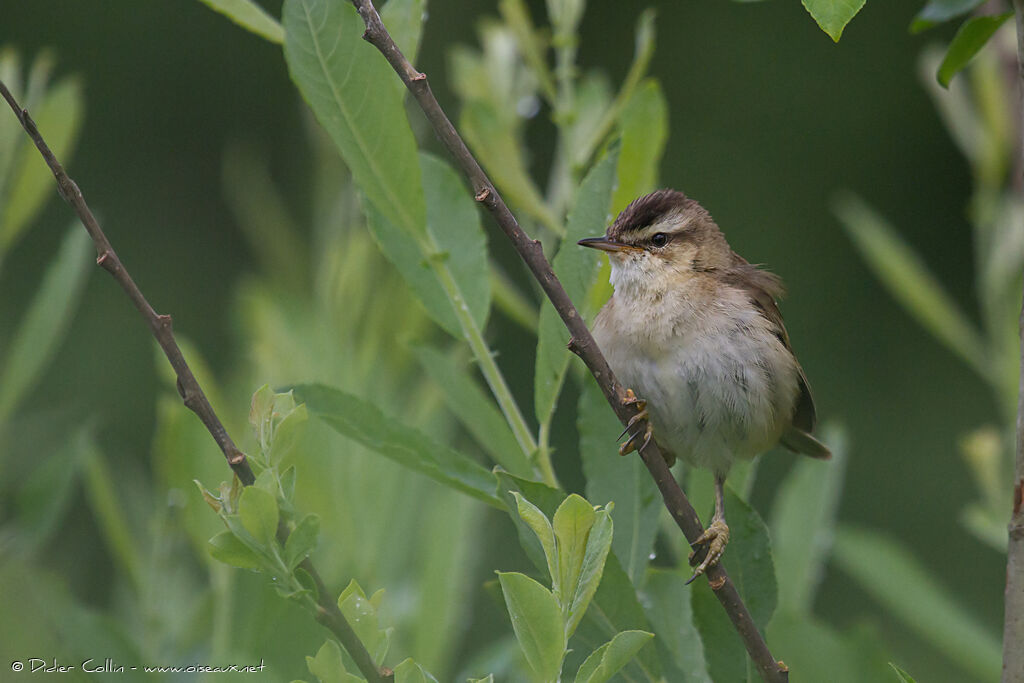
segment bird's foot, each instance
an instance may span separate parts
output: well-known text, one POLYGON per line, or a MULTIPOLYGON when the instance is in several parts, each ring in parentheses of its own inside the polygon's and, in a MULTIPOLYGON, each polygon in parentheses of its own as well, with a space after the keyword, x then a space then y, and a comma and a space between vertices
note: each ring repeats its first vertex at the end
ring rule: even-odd
POLYGON ((649 443, 653 434, 653 429, 650 423, 645 401, 637 397, 632 389, 626 389, 626 396, 622 401, 622 405, 635 405, 638 411, 628 422, 626 427, 618 438, 620 439, 632 430, 634 426, 642 422, 644 423, 644 428, 631 433, 629 437, 619 448, 619 455, 624 456, 635 450, 642 451, 649 443), (643 436, 642 442, 637 447, 637 441, 642 434, 643 436))
POLYGON ((686 583, 688 584, 714 566, 718 564, 729 541, 729 529, 724 519, 720 517, 715 517, 709 526, 696 541, 691 544, 693 550, 690 554, 689 559, 690 566, 696 566, 693 574, 686 583), (700 558, 703 550, 703 559, 700 558))

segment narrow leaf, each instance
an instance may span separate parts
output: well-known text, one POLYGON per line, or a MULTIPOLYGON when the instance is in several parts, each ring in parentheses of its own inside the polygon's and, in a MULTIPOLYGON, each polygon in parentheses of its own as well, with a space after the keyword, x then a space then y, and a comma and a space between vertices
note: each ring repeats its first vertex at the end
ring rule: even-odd
MULTIPOLYGON (((13 164, 8 193, 0 205, 0 255, 10 249, 40 210, 45 200, 53 196, 56 189, 54 177, 35 146, 25 139, 18 147, 13 164)), ((82 121, 83 99, 81 83, 76 79, 70 78, 61 81, 46 93, 43 99, 32 111, 32 116, 54 154, 66 164, 70 156, 82 121)))
POLYGON ((580 668, 575 679, 575 683, 605 683, 631 660, 638 651, 642 648, 653 638, 655 634, 642 631, 628 631, 618 633, 613 639, 593 652, 587 659, 580 668))
POLYGON ((417 345, 412 350, 423 369, 437 384, 449 409, 495 461, 508 471, 519 476, 530 477, 533 473, 533 467, 517 443, 505 419, 490 397, 473 378, 467 368, 449 353, 445 353, 431 346, 417 345))
POLYGON ((616 437, 621 430, 619 423, 595 381, 589 376, 584 379, 577 415, 580 454, 586 479, 586 493, 589 500, 615 502, 611 515, 616 523, 612 546, 634 584, 639 585, 649 562, 658 528, 658 520, 663 506, 657 487, 640 458, 618 457, 616 453, 616 437))
POLYGON ((861 623, 839 630, 811 615, 779 611, 768 627, 766 637, 773 651, 785 652, 785 661, 792 671, 800 671, 802 679, 810 681, 827 681, 831 683, 863 683, 867 681, 891 681, 892 677, 887 662, 891 649, 871 624, 861 623))
POLYGON ((780 607, 798 614, 808 614, 812 606, 814 595, 823 575, 825 562, 831 547, 836 515, 844 477, 847 447, 844 434, 837 430, 829 430, 824 438, 833 452, 833 459, 826 461, 799 458, 779 489, 772 512, 772 538, 780 607))
POLYGON ((818 24, 820 28, 830 36, 835 42, 839 41, 845 27, 865 4, 865 0, 802 0, 804 6, 818 24))
POLYGON ((242 524, 255 540, 265 545, 272 543, 276 534, 279 516, 277 502, 273 495, 254 486, 250 486, 244 490, 239 500, 239 514, 242 524))
MULTIPOLYGON (((390 35, 409 62, 416 64, 422 33, 425 11, 426 0, 388 0, 380 13, 382 20, 390 35)), ((396 76, 389 80, 402 89, 404 94, 405 86, 396 76)))
POLYGON ((17 491, 13 497, 19 536, 30 548, 41 547, 58 527, 73 499, 72 492, 80 474, 84 462, 95 448, 90 428, 81 428, 68 435, 56 451, 45 453, 45 457, 37 459, 32 470, 25 477, 18 477, 17 491))
POLYGON ((377 50, 360 37, 365 28, 353 5, 346 0, 284 0, 283 15, 285 34, 284 52, 291 76, 319 121, 338 147, 355 180, 377 211, 409 235, 422 234, 426 223, 426 212, 415 140, 405 113, 402 93, 396 88, 381 85, 397 77, 377 50))
MULTIPOLYGON (((691 588, 691 599, 694 621, 700 633, 700 638, 703 645, 703 656, 711 681, 748 681, 748 673, 747 654, 743 643, 715 595, 706 581, 702 580, 693 584, 691 588)), ((731 541, 729 551, 733 550, 731 541)))
POLYGON ((32 299, 7 351, 0 374, 0 424, 6 419, 51 359, 66 332, 83 289, 90 264, 90 240, 88 235, 79 225, 74 225, 68 231, 57 254, 47 269, 42 282, 32 299))
POLYGON ((556 511, 552 521, 558 555, 558 569, 559 573, 558 584, 561 590, 560 599, 564 608, 568 608, 575 593, 587 548, 587 540, 596 520, 596 516, 593 506, 578 494, 570 494, 562 503, 556 511))
POLYGON ((251 0, 200 0, 206 5, 230 19, 235 23, 255 34, 260 36, 273 43, 280 44, 284 41, 284 31, 280 23, 272 17, 255 2, 251 0))
MULTIPOLYGON (((600 255, 591 250, 576 246, 577 240, 603 233, 608 220, 619 147, 615 146, 588 174, 577 193, 576 203, 569 215, 566 231, 561 247, 552 262, 553 268, 570 298, 584 314, 583 307, 586 295, 597 278, 600 255)), ((568 368, 570 352, 566 348, 569 335, 553 306, 546 299, 541 305, 535 373, 535 413, 540 424, 549 424, 568 368)))
POLYGON ((659 82, 652 78, 642 82, 626 103, 620 115, 619 126, 621 133, 621 149, 616 174, 618 179, 612 202, 612 213, 618 213, 632 200, 655 189, 661 160, 668 134, 668 111, 667 104, 659 82))
POLYGON ((836 563, 867 592, 884 605, 889 612, 954 661, 958 663, 980 680, 995 680, 999 679, 1001 656, 1000 640, 963 608, 907 550, 888 538, 872 531, 841 526, 837 532, 834 554, 836 563))
POLYGON ((506 573, 499 572, 498 576, 512 622, 513 628, 527 661, 536 673, 545 681, 554 681, 558 679, 565 652, 566 642, 561 612, 557 601, 550 591, 536 581, 520 573, 506 573))
POLYGON ((559 560, 553 528, 550 522, 543 512, 519 493, 513 492, 519 516, 534 532, 543 549, 547 564, 549 575, 552 581, 553 589, 556 594, 560 592, 558 564, 559 560))
POLYGON ((915 17, 910 26, 910 33, 919 33, 951 19, 968 14, 988 0, 930 0, 915 17))
POLYGON ((914 678, 898 666, 895 664, 890 662, 889 665, 895 672, 901 682, 902 683, 916 683, 914 678))
POLYGON ((966 21, 958 30, 950 44, 936 75, 938 81, 942 86, 947 88, 955 74, 962 70, 979 51, 984 47, 995 32, 1013 15, 1013 11, 995 15, 989 15, 974 17, 966 21))
MULTIPOLYGON (((492 177, 504 197, 512 204, 544 225, 556 235, 562 232, 561 223, 548 206, 527 171, 522 150, 513 131, 491 103, 483 100, 469 100, 464 103, 460 116, 459 128, 472 150, 492 177)), ((459 60, 454 60, 453 66, 457 67, 459 60)))
MULTIPOLYGON (((509 513, 518 533, 520 544, 533 564, 542 571, 548 568, 546 553, 536 533, 518 511, 518 497, 525 499, 541 511, 544 516, 550 519, 559 505, 565 499, 565 494, 542 483, 510 474, 499 469, 494 472, 498 480, 497 494, 504 502, 504 506, 509 513)), ((552 576, 553 584, 557 586, 559 580, 552 576)))
POLYGON ((684 584, 688 577, 679 570, 669 570, 651 567, 647 571, 647 577, 641 592, 641 600, 646 614, 658 637, 656 641, 661 656, 680 672, 679 677, 692 683, 712 683, 707 671, 701 635, 695 625, 691 602, 692 591, 684 584))
POLYGON ((606 560, 611 548, 613 532, 613 522, 608 510, 601 510, 595 513, 595 521, 588 534, 586 550, 580 568, 576 585, 571 595, 566 626, 567 637, 571 637, 586 612, 601 581, 606 560))
POLYGON ((928 270, 916 253, 912 251, 884 219, 857 197, 849 195, 838 200, 835 210, 866 261, 891 294, 931 333, 985 376, 988 368, 984 343, 973 326, 959 310, 938 281, 928 270))
POLYGON ((494 478, 488 470, 464 455, 433 441, 421 433, 385 415, 365 398, 351 395, 323 385, 312 384, 295 387, 295 398, 304 402, 312 414, 323 420, 338 432, 406 467, 419 471, 429 477, 497 507, 504 508, 503 504, 494 494, 494 478))
POLYGON ((736 587, 747 606, 756 624, 763 629, 771 618, 777 603, 777 589, 770 537, 765 523, 756 511, 727 487, 726 492, 726 517, 730 530, 730 543, 722 561, 736 587))
POLYGON ((447 163, 427 154, 421 154, 419 158, 427 207, 427 227, 425 236, 410 235, 373 204, 363 203, 369 226, 382 252, 397 269, 432 319, 456 338, 464 339, 465 333, 459 314, 467 310, 478 330, 486 325, 490 303, 490 285, 486 241, 475 204, 457 174, 447 163))

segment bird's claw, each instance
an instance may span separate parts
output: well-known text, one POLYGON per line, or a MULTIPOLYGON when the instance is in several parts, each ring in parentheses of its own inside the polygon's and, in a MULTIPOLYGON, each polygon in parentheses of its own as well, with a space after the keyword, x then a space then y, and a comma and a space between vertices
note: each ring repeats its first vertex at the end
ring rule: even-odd
POLYGON ((693 549, 689 557, 690 566, 696 566, 693 575, 686 581, 687 585, 703 574, 709 569, 719 563, 729 539, 729 529, 724 519, 720 518, 715 518, 704 532, 690 545, 693 549), (703 559, 699 556, 702 549, 704 552, 703 559))
POLYGON ((626 396, 622 400, 622 404, 627 406, 631 405, 636 406, 638 412, 630 418, 625 428, 616 439, 620 439, 632 430, 635 425, 644 422, 645 428, 632 433, 629 437, 619 448, 619 454, 624 456, 635 450, 642 451, 649 443, 652 437, 653 431, 646 408, 648 402, 637 397, 632 389, 626 389, 626 396), (636 443, 640 435, 644 436, 642 443, 637 448, 636 443))
POLYGON ((653 428, 647 418, 646 410, 631 418, 623 434, 631 428, 636 423, 642 420, 646 421, 644 429, 638 430, 632 434, 619 448, 619 455, 624 456, 635 450, 639 452, 643 451, 651 441, 653 434, 653 428), (643 435, 642 443, 636 447, 636 442, 641 435, 643 435))

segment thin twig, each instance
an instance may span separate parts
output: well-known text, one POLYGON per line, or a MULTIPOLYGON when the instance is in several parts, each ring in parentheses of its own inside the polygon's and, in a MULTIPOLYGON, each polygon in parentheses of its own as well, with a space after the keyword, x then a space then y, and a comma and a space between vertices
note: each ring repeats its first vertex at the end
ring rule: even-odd
MULTIPOLYGON (((386 30, 371 0, 351 0, 367 27, 363 37, 382 53, 412 94, 441 140, 472 185, 476 200, 486 207, 528 267, 554 306, 571 334, 570 349, 583 360, 595 378, 619 419, 625 424, 637 413, 636 405, 625 402, 626 394, 596 344, 584 321, 557 278, 544 255, 541 244, 526 235, 432 94, 426 75, 416 70, 405 58, 386 30)), ((772 683, 788 681, 788 669, 773 657, 736 589, 721 564, 707 571, 709 583, 742 639, 762 678, 772 683)), ((670 471, 655 443, 651 442, 641 456, 662 494, 666 507, 688 540, 694 542, 704 530, 699 518, 670 471)))
MULTIPOLYGON (((185 405, 199 417, 221 450, 234 473, 244 485, 251 485, 256 479, 244 453, 236 447, 208 400, 186 361, 174 337, 171 316, 157 314, 128 273, 87 204, 79 187, 68 175, 43 138, 27 109, 22 108, 4 83, 0 79, 0 93, 10 106, 54 175, 61 195, 73 208, 91 237, 97 249, 97 263, 115 279, 146 321, 153 335, 161 347, 177 376, 177 388, 185 405)), ((334 634, 370 683, 381 683, 394 680, 392 673, 375 665, 367 649, 342 613, 308 557, 300 566, 310 574, 317 588, 317 620, 334 634)))
MULTIPOLYGON (((1020 321, 1021 357, 1016 435, 1016 448, 1013 484, 1013 505, 1008 530, 1007 565, 1004 606, 1003 660, 1002 683, 1019 683, 1024 680, 1024 620, 1024 500, 1024 407, 1024 301, 1023 301, 1020 321)), ((1024 162, 1024 67, 1024 0, 1014 0, 1018 48, 1018 107, 1020 119, 1018 132, 1021 148, 1017 152, 1024 162)))

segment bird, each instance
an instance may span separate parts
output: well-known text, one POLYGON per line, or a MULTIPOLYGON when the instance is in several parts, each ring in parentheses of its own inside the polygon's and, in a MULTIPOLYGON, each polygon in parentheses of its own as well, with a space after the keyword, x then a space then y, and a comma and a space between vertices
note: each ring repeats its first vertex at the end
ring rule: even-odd
POLYGON ((678 456, 689 465, 712 470, 715 482, 715 510, 707 528, 691 545, 690 564, 695 567, 691 581, 719 562, 730 537, 724 509, 724 482, 734 462, 751 458, 780 444, 790 450, 824 460, 831 456, 829 449, 812 435, 817 417, 809 383, 793 351, 777 302, 784 292, 780 277, 751 264, 734 252, 708 210, 678 190, 662 189, 633 200, 618 216, 602 236, 579 240, 577 244, 606 252, 610 260, 610 279, 614 292, 593 321, 593 337, 626 390, 626 403, 635 403, 639 411, 622 435, 639 422, 643 423, 620 448, 620 454, 643 449, 652 437, 670 467, 678 456))

